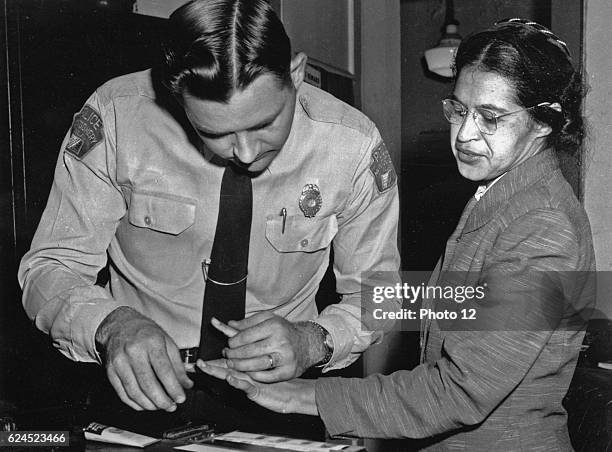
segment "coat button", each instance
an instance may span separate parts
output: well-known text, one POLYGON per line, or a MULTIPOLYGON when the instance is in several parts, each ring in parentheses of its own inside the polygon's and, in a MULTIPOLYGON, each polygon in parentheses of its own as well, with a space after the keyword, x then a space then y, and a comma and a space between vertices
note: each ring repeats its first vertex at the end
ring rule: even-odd
POLYGON ((302 241, 301 239, 300 245, 303 247, 307 246, 309 242, 308 239, 303 239, 302 241))
POLYGON ((149 216, 145 216, 144 219, 144 221, 146 225, 150 225, 151 223, 151 218, 149 216))

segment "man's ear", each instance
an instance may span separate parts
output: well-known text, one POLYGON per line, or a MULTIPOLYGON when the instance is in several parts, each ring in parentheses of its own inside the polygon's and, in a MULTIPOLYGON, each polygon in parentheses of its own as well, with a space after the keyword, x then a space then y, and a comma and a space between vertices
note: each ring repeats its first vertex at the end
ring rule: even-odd
POLYGON ((302 52, 298 52, 300 53, 295 54, 291 61, 290 65, 290 69, 292 82, 295 88, 298 89, 304 79, 306 67, 307 59, 307 55, 302 52))

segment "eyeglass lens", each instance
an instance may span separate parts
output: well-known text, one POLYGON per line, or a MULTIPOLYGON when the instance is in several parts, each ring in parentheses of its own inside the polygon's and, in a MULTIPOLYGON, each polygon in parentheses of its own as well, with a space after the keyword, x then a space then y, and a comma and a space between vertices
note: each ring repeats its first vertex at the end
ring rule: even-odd
MULTIPOLYGON (((455 124, 462 124, 469 112, 465 106, 459 102, 451 99, 442 100, 444 115, 449 122, 455 124)), ((477 127, 481 133, 490 135, 495 133, 497 129, 497 119, 494 113, 480 109, 475 109, 472 115, 477 127)))

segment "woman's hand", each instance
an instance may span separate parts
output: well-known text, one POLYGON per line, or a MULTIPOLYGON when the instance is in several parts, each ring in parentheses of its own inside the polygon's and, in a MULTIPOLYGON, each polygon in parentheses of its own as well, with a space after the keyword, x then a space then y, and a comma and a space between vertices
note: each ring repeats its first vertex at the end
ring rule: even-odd
POLYGON ((198 360, 197 365, 202 371, 209 375, 226 381, 232 386, 243 391, 249 399, 266 408, 283 414, 294 413, 313 415, 318 415, 315 397, 315 380, 296 379, 288 381, 268 384, 255 381, 245 373, 227 368, 224 364, 224 359, 206 362, 198 360))

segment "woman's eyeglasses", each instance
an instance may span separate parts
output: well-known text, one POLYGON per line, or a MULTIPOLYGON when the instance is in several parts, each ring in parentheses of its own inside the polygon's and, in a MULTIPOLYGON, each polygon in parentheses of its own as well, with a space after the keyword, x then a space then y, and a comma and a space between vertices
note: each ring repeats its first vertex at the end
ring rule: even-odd
MULTIPOLYGON (((550 102, 544 102, 536 105, 507 113, 499 115, 489 110, 481 108, 475 108, 471 114, 479 131, 483 134, 492 135, 497 131, 499 119, 513 114, 539 107, 550 106, 550 102)), ((451 123, 461 125, 465 120, 469 112, 468 108, 460 102, 452 99, 444 99, 442 101, 444 117, 451 123)))

